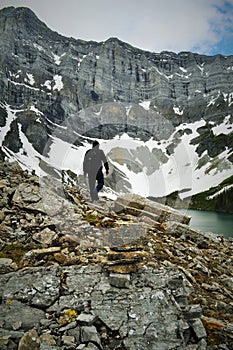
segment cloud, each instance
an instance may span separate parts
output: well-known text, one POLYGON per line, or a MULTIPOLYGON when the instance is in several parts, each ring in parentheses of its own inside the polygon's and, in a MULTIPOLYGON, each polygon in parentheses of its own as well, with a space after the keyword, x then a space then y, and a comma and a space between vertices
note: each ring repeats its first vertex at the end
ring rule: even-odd
POLYGON ((138 47, 152 51, 159 52, 163 50, 177 51, 191 51, 195 49, 201 52, 207 53, 226 35, 232 25, 232 19, 229 13, 229 7, 227 12, 223 13, 224 1, 218 0, 214 1, 204 0, 163 0, 161 1, 144 1, 136 2, 138 6, 135 5, 133 14, 131 17, 131 28, 122 32, 122 38, 138 47))
POLYGON ((66 21, 64 17, 64 9, 60 5, 60 24, 65 32, 70 25, 70 35, 86 40, 104 41, 110 37, 116 37, 133 45, 142 49, 157 52, 164 50, 179 52, 180 51, 196 51, 209 54, 222 38, 226 37, 232 27, 232 1, 216 0, 134 0, 98 0, 96 3, 91 0, 78 0, 69 2, 70 6, 69 12, 76 15, 68 15, 66 21))

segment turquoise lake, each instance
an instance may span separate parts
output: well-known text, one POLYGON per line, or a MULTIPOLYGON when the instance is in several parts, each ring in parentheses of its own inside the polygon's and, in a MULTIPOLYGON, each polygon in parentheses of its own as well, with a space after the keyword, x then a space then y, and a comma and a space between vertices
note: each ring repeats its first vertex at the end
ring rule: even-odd
POLYGON ((224 213, 208 211, 204 211, 187 209, 188 210, 182 210, 182 212, 191 217, 191 220, 189 226, 196 229, 200 230, 204 232, 212 232, 218 234, 222 234, 226 237, 233 237, 233 214, 224 213))

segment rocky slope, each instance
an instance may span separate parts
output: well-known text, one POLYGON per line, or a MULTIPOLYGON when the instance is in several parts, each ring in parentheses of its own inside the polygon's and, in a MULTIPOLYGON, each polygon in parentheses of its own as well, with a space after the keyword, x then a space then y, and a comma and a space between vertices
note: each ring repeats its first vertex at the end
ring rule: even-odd
POLYGON ((63 185, 47 178, 43 180, 19 168, 18 164, 1 162, 0 167, 1 214, 0 267, 0 349, 43 349, 107 349, 178 349, 182 350, 193 349, 232 349, 233 344, 232 321, 232 257, 233 243, 221 236, 201 233, 188 227, 189 218, 168 207, 151 201, 137 195, 129 194, 118 197, 116 201, 105 199, 100 205, 89 204, 89 195, 82 182, 70 187, 67 180, 63 185))
MULTIPOLYGON (((156 164, 148 168, 149 157, 142 156, 139 163, 140 170, 145 169, 148 174, 162 167, 164 172, 174 178, 174 165, 172 159, 176 160, 175 168, 179 166, 180 153, 176 153, 179 147, 183 144, 186 157, 179 173, 185 173, 185 168, 190 167, 190 173, 194 174, 190 192, 187 196, 209 189, 208 184, 216 186, 232 174, 232 126, 233 56, 225 57, 218 55, 212 57, 186 52, 177 54, 170 52, 153 53, 140 50, 115 38, 111 38, 105 42, 87 42, 64 37, 52 31, 36 17, 30 9, 9 7, 0 11, 0 82, 1 86, 0 109, 0 145, 7 157, 13 157, 22 164, 35 170, 41 165, 39 160, 45 156, 51 157, 51 149, 57 139, 76 147, 84 144, 87 136, 97 137, 106 141, 125 132, 133 138, 146 141, 152 137, 155 142, 152 151, 156 164)), ((165 194, 149 193, 153 196, 165 196, 172 192, 187 189, 173 184, 165 194)), ((116 175, 121 178, 120 161, 114 155, 116 175)), ((132 167, 132 154, 129 154, 130 159, 125 160, 129 171, 132 167)), ((132 179, 128 179, 129 184, 128 188, 132 187, 132 179)), ((148 153, 146 147, 142 154, 148 153)), ((138 171, 138 164, 134 164, 133 171, 136 166, 138 171)), ((56 149, 57 156, 61 149, 56 149)))

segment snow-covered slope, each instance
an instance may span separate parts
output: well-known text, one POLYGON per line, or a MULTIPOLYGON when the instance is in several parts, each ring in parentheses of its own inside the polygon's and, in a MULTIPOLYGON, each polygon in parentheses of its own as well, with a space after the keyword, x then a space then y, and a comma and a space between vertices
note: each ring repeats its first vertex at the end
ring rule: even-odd
MULTIPOLYGON (((176 127, 167 139, 156 140, 152 137, 145 141, 131 137, 126 132, 109 139, 99 139, 102 148, 105 152, 110 162, 111 173, 106 179, 106 183, 113 191, 105 188, 106 194, 130 191, 145 196, 164 197, 178 190, 181 199, 186 198, 215 186, 233 174, 233 165, 228 159, 233 150, 226 148, 216 156, 211 157, 206 149, 202 154, 198 154, 197 149, 200 143, 195 143, 204 128, 208 126, 212 131, 213 135, 231 135, 233 126, 230 121, 230 116, 226 116, 223 121, 219 124, 213 122, 209 123, 203 120, 192 123, 183 123, 176 127)), ((13 110, 6 105, 7 115, 5 126, 0 129, 0 137, 2 149, 10 160, 17 160, 23 168, 36 171, 39 176, 44 176, 48 173, 47 169, 53 168, 59 178, 62 170, 70 170, 78 176, 82 174, 82 164, 85 152, 91 147, 92 138, 75 133, 83 145, 76 146, 72 138, 68 136, 72 134, 66 126, 60 126, 53 123, 54 128, 48 139, 48 146, 43 154, 36 151, 22 130, 20 122, 18 122, 19 135, 21 146, 19 152, 13 152, 3 144, 12 122, 16 120, 19 110, 13 110)), ((35 113, 40 116, 41 112, 36 109, 35 113)), ((40 123, 39 116, 37 122, 40 123)))
POLYGON ((115 38, 110 38, 103 42, 86 41, 66 38, 50 30, 30 9, 9 7, 0 11, 0 84, 1 88, 0 105, 0 146, 5 155, 10 159, 16 160, 25 168, 36 171, 41 177, 48 173, 57 178, 64 178, 65 171, 71 170, 81 178, 84 153, 90 147, 92 138, 98 138, 110 161, 111 173, 106 179, 106 183, 109 187, 108 193, 131 191, 147 196, 160 197, 167 196, 175 191, 179 191, 180 198, 186 198, 218 184, 231 176, 233 159, 232 125, 233 121, 233 56, 207 56, 189 52, 174 53, 170 52, 153 53, 140 50, 115 38))

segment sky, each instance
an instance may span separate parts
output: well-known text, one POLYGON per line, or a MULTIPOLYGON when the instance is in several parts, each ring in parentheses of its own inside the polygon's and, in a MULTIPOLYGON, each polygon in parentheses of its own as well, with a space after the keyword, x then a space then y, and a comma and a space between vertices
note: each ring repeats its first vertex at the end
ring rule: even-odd
POLYGON ((72 37, 76 39, 91 40, 99 42, 104 41, 111 37, 115 37, 138 48, 152 52, 171 51, 175 52, 188 51, 211 55, 219 54, 226 55, 233 55, 233 0, 226 1, 222 0, 0 0, 0 9, 9 6, 23 6, 28 7, 51 29, 65 36, 72 37))

